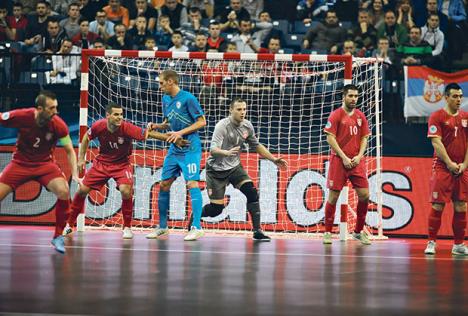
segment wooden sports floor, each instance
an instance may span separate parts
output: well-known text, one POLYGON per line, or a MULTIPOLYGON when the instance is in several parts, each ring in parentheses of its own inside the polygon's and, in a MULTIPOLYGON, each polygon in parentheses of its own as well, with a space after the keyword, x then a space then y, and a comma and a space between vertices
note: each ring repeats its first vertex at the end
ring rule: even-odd
POLYGON ((320 240, 274 239, 269 243, 257 243, 245 237, 207 236, 196 242, 183 242, 183 234, 172 234, 163 240, 146 240, 143 233, 136 233, 134 240, 122 240, 120 231, 93 231, 75 235, 72 240, 67 240, 67 253, 63 255, 55 252, 50 245, 51 229, 31 226, 0 226, 0 315, 260 315, 379 315, 468 315, 468 257, 451 257, 451 241, 439 241, 437 254, 432 257, 424 256, 425 239, 393 239, 377 242, 370 246, 363 246, 354 241, 338 242, 325 247, 320 240))

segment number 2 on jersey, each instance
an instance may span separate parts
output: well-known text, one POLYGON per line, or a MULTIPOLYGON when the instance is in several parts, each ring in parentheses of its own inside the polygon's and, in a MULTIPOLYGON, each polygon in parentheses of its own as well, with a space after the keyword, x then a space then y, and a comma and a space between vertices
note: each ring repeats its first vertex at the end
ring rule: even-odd
POLYGON ((34 148, 39 148, 39 144, 41 140, 39 137, 36 137, 36 140, 34 144, 33 145, 34 148))

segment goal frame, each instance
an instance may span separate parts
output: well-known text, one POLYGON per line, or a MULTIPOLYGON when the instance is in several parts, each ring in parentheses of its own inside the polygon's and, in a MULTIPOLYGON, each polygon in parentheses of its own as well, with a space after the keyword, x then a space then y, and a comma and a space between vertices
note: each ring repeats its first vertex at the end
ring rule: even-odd
MULTIPOLYGON (((353 60, 367 60, 376 63, 374 79, 375 93, 376 135, 380 135, 376 139, 376 170, 377 182, 381 184, 376 189, 377 203, 377 209, 379 220, 377 227, 377 234, 376 239, 384 239, 382 221, 382 164, 381 124, 380 117, 381 109, 379 71, 377 64, 381 60, 374 58, 356 58, 350 55, 325 55, 303 54, 264 54, 231 52, 227 53, 217 52, 181 52, 159 51, 131 50, 102 50, 82 49, 80 96, 79 129, 79 149, 82 144, 82 140, 88 129, 89 68, 89 61, 90 57, 112 57, 145 58, 188 59, 210 60, 247 61, 273 61, 314 62, 342 62, 344 65, 344 84, 351 84, 353 73, 353 60)), ((346 186, 341 192, 339 201, 336 206, 336 211, 342 214, 344 209, 348 204, 347 197, 343 198, 348 191, 346 186)), ((346 225, 346 216, 342 215, 339 227, 339 238, 344 241, 347 238, 346 225)), ((78 217, 77 222, 77 231, 84 231, 85 225, 85 214, 81 213, 78 217)))

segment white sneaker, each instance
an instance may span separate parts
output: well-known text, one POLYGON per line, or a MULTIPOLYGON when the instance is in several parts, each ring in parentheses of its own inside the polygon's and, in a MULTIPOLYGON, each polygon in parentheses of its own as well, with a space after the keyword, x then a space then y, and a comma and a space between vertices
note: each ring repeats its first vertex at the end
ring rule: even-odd
POLYGON ((130 227, 125 227, 123 230, 123 239, 132 239, 133 237, 133 233, 130 227))
MULTIPOLYGON (((424 252, 425 254, 434 255, 436 252, 436 242, 433 240, 429 240, 431 241, 428 241, 426 248, 424 252)), ((453 250, 452 251, 453 253, 453 250)))
POLYGON ((452 254, 456 255, 460 255, 464 256, 468 255, 468 247, 462 243, 460 244, 454 244, 452 248, 452 254))
POLYGON ((184 238, 185 241, 191 241, 196 240, 203 236, 204 235, 204 231, 202 229, 198 229, 193 226, 192 226, 190 231, 184 238))
POLYGON ((149 239, 157 239, 161 237, 169 234, 169 230, 166 228, 162 228, 156 227, 152 232, 146 235, 146 238, 149 239))
POLYGON ((332 236, 330 232, 325 232, 323 235, 323 240, 322 238, 323 244, 332 244, 332 236))
POLYGON ((73 230, 69 225, 68 223, 67 223, 62 233, 63 236, 71 236, 73 234, 73 230))
POLYGON ((361 233, 357 233, 353 232, 352 235, 353 239, 361 242, 361 244, 366 245, 371 245, 371 242, 369 238, 365 232, 363 231, 359 232, 361 233))

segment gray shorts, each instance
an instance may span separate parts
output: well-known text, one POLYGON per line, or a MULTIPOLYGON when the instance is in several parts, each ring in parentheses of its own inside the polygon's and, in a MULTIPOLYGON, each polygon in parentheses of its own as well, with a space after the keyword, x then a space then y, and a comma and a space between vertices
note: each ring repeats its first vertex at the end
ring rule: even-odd
POLYGON ((219 171, 213 170, 208 164, 206 167, 206 186, 210 200, 219 200, 224 199, 225 193, 226 188, 229 183, 238 189, 238 185, 243 182, 251 181, 250 177, 240 164, 238 166, 226 171, 219 171))

